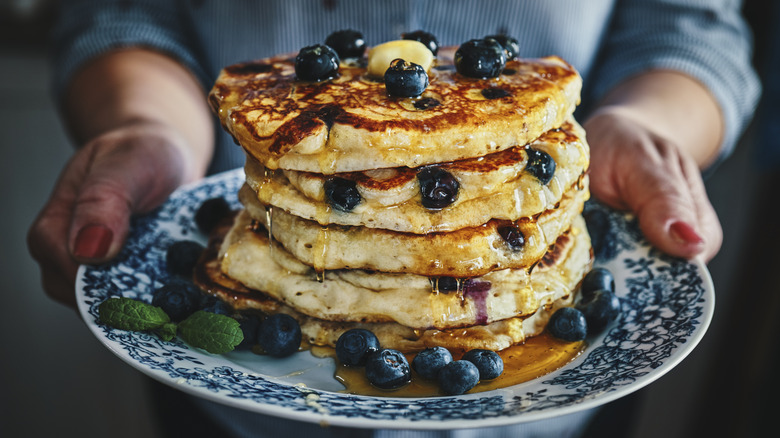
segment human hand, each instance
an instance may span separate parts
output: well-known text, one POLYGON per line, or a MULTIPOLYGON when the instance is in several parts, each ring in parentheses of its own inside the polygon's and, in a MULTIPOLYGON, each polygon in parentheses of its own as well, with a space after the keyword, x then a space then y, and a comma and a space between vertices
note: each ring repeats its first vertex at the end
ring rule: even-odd
POLYGON ((696 162, 675 144, 673 139, 664 138, 629 112, 608 108, 597 112, 584 123, 591 150, 590 182, 593 195, 604 203, 616 209, 632 211, 638 218, 641 230, 648 240, 659 249, 671 255, 687 258, 699 257, 706 262, 716 255, 722 243, 722 230, 716 214, 709 200, 696 162))
POLYGON ((75 153, 62 172, 49 199, 28 232, 28 249, 40 266, 43 286, 48 295, 54 299, 75 308, 74 288, 78 264, 94 264, 104 262, 116 256, 127 237, 130 215, 149 211, 162 203, 173 190, 185 181, 189 164, 182 144, 184 140, 172 130, 156 123, 141 122, 104 133, 86 144, 75 153))

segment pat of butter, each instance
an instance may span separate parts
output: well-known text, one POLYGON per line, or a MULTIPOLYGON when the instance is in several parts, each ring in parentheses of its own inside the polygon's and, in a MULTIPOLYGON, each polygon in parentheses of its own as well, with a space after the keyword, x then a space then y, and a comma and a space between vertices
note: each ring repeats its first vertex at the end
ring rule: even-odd
POLYGON ((368 75, 375 77, 383 77, 391 62, 397 58, 401 58, 408 62, 412 62, 421 66, 427 72, 431 66, 434 58, 432 52, 423 44, 417 41, 409 40, 394 40, 378 45, 370 49, 368 55, 368 75))

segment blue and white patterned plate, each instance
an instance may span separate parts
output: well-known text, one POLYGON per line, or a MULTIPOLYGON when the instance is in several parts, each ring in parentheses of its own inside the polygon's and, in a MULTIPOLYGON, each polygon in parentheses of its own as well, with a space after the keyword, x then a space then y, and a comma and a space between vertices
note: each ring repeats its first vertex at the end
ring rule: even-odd
POLYGON ((537 420, 594 407, 631 393, 662 376, 687 356, 702 338, 713 314, 714 292, 708 272, 702 264, 671 258, 649 248, 633 220, 590 202, 585 212, 596 249, 597 262, 614 272, 623 311, 618 321, 601 335, 590 340, 586 352, 565 367, 533 381, 500 390, 453 397, 409 398, 368 397, 338 393, 342 387, 333 377, 333 359, 319 359, 304 351, 286 359, 273 359, 246 352, 212 355, 178 341, 164 342, 154 335, 112 329, 97 322, 97 305, 108 297, 119 296, 149 300, 152 291, 166 282, 165 251, 172 242, 185 238, 206 242, 193 223, 194 212, 204 200, 221 195, 237 207, 236 194, 245 177, 240 169, 211 177, 175 192, 160 209, 134 220, 125 250, 112 264, 95 267, 81 267, 77 282, 77 300, 82 317, 98 339, 117 356, 151 377, 198 397, 251 411, 303 421, 355 427, 431 429, 494 426, 537 420))

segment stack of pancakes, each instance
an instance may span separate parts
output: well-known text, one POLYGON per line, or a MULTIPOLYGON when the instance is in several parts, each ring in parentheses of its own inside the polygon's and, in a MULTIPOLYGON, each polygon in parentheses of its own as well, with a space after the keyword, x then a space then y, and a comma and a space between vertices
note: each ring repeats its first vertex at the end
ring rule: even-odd
POLYGON ((340 334, 351 328, 367 328, 376 334, 382 346, 407 352, 437 345, 453 349, 485 348, 499 351, 542 331, 550 314, 560 306, 571 305, 574 293, 591 264, 590 241, 580 212, 586 199, 589 152, 582 129, 571 116, 579 99, 581 79, 575 69, 557 57, 509 61, 499 78, 482 80, 463 77, 454 70, 451 50, 441 50, 429 74, 430 85, 418 99, 389 97, 382 82, 366 74, 365 62, 342 63, 337 78, 317 83, 296 80, 293 58, 281 56, 224 68, 208 98, 225 128, 247 152, 246 183, 238 195, 244 207, 229 228, 215 236, 212 257, 206 260, 198 280, 205 289, 231 303, 237 309, 290 314, 300 322, 305 339, 313 345, 334 345, 340 334), (419 174, 432 172, 458 181, 453 202, 438 209, 423 206, 419 174), (527 163, 540 152, 555 161, 553 177, 546 182, 527 163), (338 205, 326 193, 328 185, 358 190, 351 205, 338 205))

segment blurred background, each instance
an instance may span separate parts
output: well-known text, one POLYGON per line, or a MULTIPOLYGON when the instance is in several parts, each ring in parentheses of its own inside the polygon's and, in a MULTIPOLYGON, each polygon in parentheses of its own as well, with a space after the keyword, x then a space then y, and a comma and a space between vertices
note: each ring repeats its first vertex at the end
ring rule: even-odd
MULTIPOLYGON (((0 0, 0 197, 0 273, 2 296, 0 321, 0 436, 9 437, 77 436, 82 437, 160 437, 150 411, 144 377, 100 345, 73 311, 48 299, 40 287, 39 270, 26 249, 25 233, 56 182, 59 171, 73 151, 49 92, 50 71, 46 56, 46 33, 52 22, 55 0, 0 0)), ((755 64, 765 81, 765 101, 734 155, 717 169, 706 184, 725 231, 724 247, 710 265, 718 301, 713 322, 701 345, 673 371, 637 394, 638 408, 631 421, 633 437, 740 436, 756 436, 773 423, 780 379, 772 372, 780 356, 775 337, 779 332, 780 288, 776 279, 780 227, 776 226, 778 167, 780 117, 776 108, 778 86, 765 71, 777 72, 780 55, 775 28, 780 21, 775 2, 747 0, 744 9, 754 31, 756 43, 755 64)))

